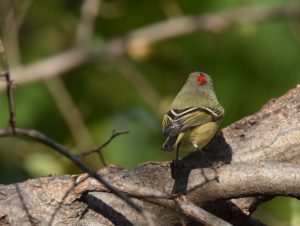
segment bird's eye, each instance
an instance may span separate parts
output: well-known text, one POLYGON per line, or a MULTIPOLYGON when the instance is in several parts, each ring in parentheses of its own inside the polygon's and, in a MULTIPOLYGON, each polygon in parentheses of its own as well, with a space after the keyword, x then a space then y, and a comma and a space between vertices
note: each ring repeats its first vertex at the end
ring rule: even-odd
POLYGON ((200 73, 197 78, 197 81, 199 85, 204 85, 206 82, 207 84, 207 82, 206 78, 204 74, 200 73))

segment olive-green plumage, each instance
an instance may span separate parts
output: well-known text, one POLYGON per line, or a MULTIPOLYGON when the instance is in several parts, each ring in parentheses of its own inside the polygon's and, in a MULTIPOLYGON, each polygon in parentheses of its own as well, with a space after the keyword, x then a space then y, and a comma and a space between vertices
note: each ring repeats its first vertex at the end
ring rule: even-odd
POLYGON ((188 77, 187 81, 173 101, 169 110, 164 116, 162 124, 163 132, 166 137, 166 140, 162 146, 162 151, 171 151, 178 148, 179 146, 184 149, 192 151, 200 149, 207 145, 214 136, 224 115, 224 109, 219 103, 215 94, 213 86, 213 82, 210 76, 201 72, 193 72, 188 77))

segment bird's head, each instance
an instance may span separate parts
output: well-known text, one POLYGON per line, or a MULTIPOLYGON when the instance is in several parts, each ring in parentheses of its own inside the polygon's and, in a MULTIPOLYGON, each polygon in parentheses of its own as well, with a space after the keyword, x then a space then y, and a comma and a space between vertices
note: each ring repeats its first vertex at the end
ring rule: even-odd
POLYGON ((186 82, 177 95, 172 104, 171 108, 197 107, 198 106, 210 106, 214 105, 218 103, 214 90, 212 78, 209 75, 202 72, 194 72, 190 74, 189 75, 186 82))
POLYGON ((194 86, 198 86, 200 89, 201 87, 205 88, 209 86, 212 86, 212 82, 213 84, 211 77, 209 75, 202 72, 194 72, 190 74, 187 80, 188 83, 194 86))

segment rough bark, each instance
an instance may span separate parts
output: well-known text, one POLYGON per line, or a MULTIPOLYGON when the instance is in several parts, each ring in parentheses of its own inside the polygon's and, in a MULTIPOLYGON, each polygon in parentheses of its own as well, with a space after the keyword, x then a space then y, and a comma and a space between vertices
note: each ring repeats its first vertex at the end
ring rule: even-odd
MULTIPOLYGON (((155 214, 157 225, 172 225, 184 222, 188 224, 197 225, 194 218, 180 208, 187 203, 178 203, 178 199, 169 194, 186 194, 189 201, 222 218, 235 225, 260 225, 260 223, 249 218, 258 205, 262 202, 271 198, 275 195, 282 195, 300 197, 300 131, 300 84, 280 98, 271 100, 257 113, 242 119, 222 130, 208 146, 201 152, 192 153, 182 160, 183 168, 175 172, 175 180, 171 177, 170 162, 157 163, 153 162, 144 163, 132 169, 123 169, 111 166, 99 171, 108 181, 122 191, 130 195, 134 201, 155 214), (213 163, 213 167, 209 167, 213 163)), ((146 225, 143 217, 93 179, 86 179, 86 174, 76 175, 49 176, 30 180, 20 183, 0 186, 0 225, 6 225, 39 225, 146 225)), ((189 205, 195 212, 200 211, 189 205)))

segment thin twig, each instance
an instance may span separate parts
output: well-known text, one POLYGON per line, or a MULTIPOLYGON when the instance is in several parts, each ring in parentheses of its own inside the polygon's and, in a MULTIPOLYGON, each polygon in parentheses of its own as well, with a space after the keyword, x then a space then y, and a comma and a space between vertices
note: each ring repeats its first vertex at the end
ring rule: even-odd
MULTIPOLYGON (((87 156, 91 154, 96 153, 100 154, 103 148, 104 148, 116 137, 124 134, 128 134, 130 132, 128 131, 123 131, 117 132, 114 130, 113 129, 111 137, 104 143, 98 147, 92 150, 84 152, 77 154, 75 155, 80 158, 87 156)), ((106 166, 106 164, 104 160, 103 158, 102 160, 106 166)), ((101 157, 103 155, 99 155, 101 159, 101 157)))
POLYGON ((132 208, 141 214, 150 226, 154 226, 155 224, 153 219, 154 217, 152 213, 135 203, 124 193, 120 191, 109 183, 103 177, 93 170, 81 160, 64 147, 47 136, 40 132, 35 130, 29 129, 15 128, 14 132, 9 129, 0 129, 0 137, 16 136, 20 137, 24 137, 32 139, 44 144, 45 145, 58 152, 66 157, 74 163, 80 168, 98 181, 102 184, 111 192, 124 201, 132 208))
POLYGON ((13 87, 13 82, 14 81, 10 80, 9 72, 7 70, 5 74, 5 78, 7 83, 7 91, 6 89, 7 94, 7 98, 9 109, 9 122, 10 128, 11 128, 13 132, 15 132, 16 124, 15 112, 15 108, 13 94, 13 90, 12 85, 13 87))
POLYGON ((14 133, 15 133, 16 121, 15 114, 15 110, 13 92, 13 82, 10 78, 8 63, 3 42, 1 38, 0 39, 0 66, 1 72, 0 70, 0 75, 4 77, 6 81, 6 90, 7 98, 9 113, 9 125, 13 132, 14 133))

